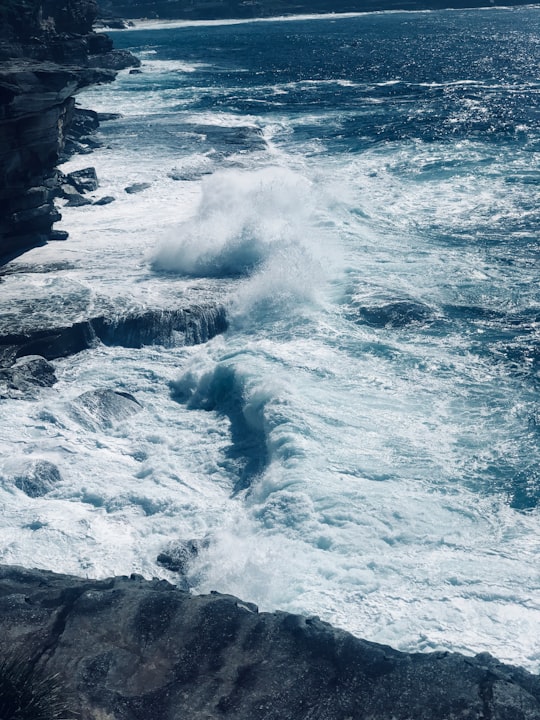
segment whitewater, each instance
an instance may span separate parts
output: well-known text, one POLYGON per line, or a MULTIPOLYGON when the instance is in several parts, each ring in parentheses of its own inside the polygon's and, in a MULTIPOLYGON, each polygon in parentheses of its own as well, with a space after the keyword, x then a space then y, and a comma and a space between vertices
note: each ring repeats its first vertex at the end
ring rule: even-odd
POLYGON ((134 573, 176 581, 177 575, 156 562, 158 555, 192 539, 199 544, 185 571, 193 592, 223 591, 258 604, 261 610, 281 609, 320 617, 361 637, 408 651, 452 650, 470 654, 487 651, 503 660, 540 672, 540 514, 538 367, 540 303, 538 298, 540 10, 533 7, 299 18, 280 21, 193 23, 112 33, 116 47, 130 48, 143 62, 141 74, 120 73, 115 83, 83 92, 79 105, 122 116, 101 124, 103 147, 65 163, 64 172, 95 165, 101 186, 92 197, 115 196, 110 205, 61 208, 69 240, 37 248, 7 265, 0 286, 0 312, 20 327, 31 317, 45 328, 63 316, 73 322, 105 307, 120 315, 134 310, 217 305, 225 308, 229 328, 204 344, 188 345, 182 341, 131 348, 102 345, 54 362, 58 383, 32 399, 3 399, 0 404, 0 561, 93 577, 134 573), (141 411, 111 419, 80 403, 82 393, 105 388, 132 394, 141 411), (14 481, 38 460, 55 464, 60 476, 54 488, 41 497, 27 497, 14 481), (150 186, 131 195, 123 189, 140 181, 150 186))

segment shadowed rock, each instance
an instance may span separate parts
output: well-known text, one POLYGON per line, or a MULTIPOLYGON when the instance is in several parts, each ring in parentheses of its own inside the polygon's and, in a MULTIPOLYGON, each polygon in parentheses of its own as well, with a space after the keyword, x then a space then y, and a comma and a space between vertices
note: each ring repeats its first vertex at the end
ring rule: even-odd
POLYGON ((40 387, 50 387, 55 384, 57 380, 53 366, 44 358, 39 356, 29 355, 18 360, 10 367, 0 368, 0 398, 2 395, 11 396, 16 396, 21 393, 26 393, 40 387), (5 388, 4 392, 1 387, 5 388))
POLYGON ((421 303, 405 300, 396 301, 378 304, 354 304, 351 316, 356 322, 374 327, 381 328, 385 327, 392 328, 404 328, 410 325, 423 325, 432 321, 432 312, 429 307, 421 303))
POLYGON ((18 475, 14 478, 14 484, 29 497, 34 498, 43 496, 55 488, 58 483, 61 482, 61 476, 57 466, 46 460, 41 459, 32 462, 25 470, 22 474, 18 475))
POLYGON ((163 581, 144 581, 140 576, 93 581, 14 567, 0 567, 0 652, 16 649, 34 663, 39 660, 48 673, 58 672, 68 692, 72 693, 82 720, 110 717, 116 720, 219 720, 345 720, 537 720, 540 716, 540 679, 518 668, 502 664, 486 653, 472 658, 450 653, 408 654, 358 639, 317 619, 282 613, 258 613, 256 606, 227 595, 192 596, 163 581))
POLYGON ((116 423, 129 417, 140 410, 141 406, 134 396, 128 393, 104 388, 85 392, 76 399, 73 404, 74 415, 81 424, 92 429, 97 427, 104 429, 112 427, 116 423))
POLYGON ((208 305, 194 305, 194 306, 172 310, 142 309, 129 314, 115 317, 99 316, 65 326, 30 329, 22 333, 0 332, 0 358, 6 366, 11 365, 15 359, 29 355, 38 355, 50 360, 68 356, 93 347, 100 341, 107 345, 140 348, 146 345, 162 345, 167 346, 200 344, 226 330, 228 326, 223 306, 208 305))
POLYGON ((152 183, 144 182, 136 183, 126 187, 125 192, 129 194, 133 194, 141 192, 150 187, 152 183))

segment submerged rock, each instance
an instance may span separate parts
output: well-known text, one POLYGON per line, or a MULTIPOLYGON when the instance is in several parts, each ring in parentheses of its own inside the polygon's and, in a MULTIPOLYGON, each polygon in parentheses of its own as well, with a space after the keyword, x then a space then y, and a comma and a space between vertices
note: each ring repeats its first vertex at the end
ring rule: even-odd
POLYGON ((102 197, 97 200, 92 204, 99 206, 103 206, 111 203, 115 201, 115 198, 112 196, 104 196, 102 197))
POLYGON ((126 187, 125 192, 129 194, 133 194, 141 192, 150 187, 152 183, 144 182, 136 183, 126 187))
POLYGON ((14 484, 29 497, 33 498, 42 497, 52 490, 60 483, 62 478, 58 469, 54 464, 46 460, 39 459, 31 463, 21 475, 17 475, 14 479, 14 484))
POLYGON ((157 559, 157 563, 173 572, 178 572, 181 574, 186 574, 190 563, 199 553, 200 548, 208 546, 208 541, 192 540, 178 542, 171 545, 163 552, 158 555, 157 559))
POLYGON ((388 327, 389 328, 402 328, 412 325, 424 325, 432 320, 432 310, 427 306, 422 303, 406 300, 399 300, 395 301, 378 304, 354 304, 352 315, 357 322, 378 328, 388 327))
POLYGON ((140 410, 141 406, 134 396, 128 393, 104 388, 85 392, 74 401, 74 413, 81 424, 91 427, 110 428, 116 423, 129 417, 140 410))
POLYGON ((356 638, 317 619, 282 613, 258 613, 256 606, 229 595, 192 596, 161 580, 146 581, 139 576, 91 580, 5 566, 0 568, 0 653, 16 651, 30 662, 39 660, 45 671, 58 674, 78 716, 87 720, 100 718, 166 720, 294 720, 473 720, 537 720, 540 716, 540 678, 515 667, 502 664, 486 653, 472 658, 452 653, 408 654, 356 638))

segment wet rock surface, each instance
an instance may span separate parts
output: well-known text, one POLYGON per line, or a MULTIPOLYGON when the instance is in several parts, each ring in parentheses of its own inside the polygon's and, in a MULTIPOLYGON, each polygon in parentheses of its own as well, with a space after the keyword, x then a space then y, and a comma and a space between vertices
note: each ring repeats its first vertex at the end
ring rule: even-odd
POLYGON ((83 425, 91 429, 98 428, 106 429, 112 427, 116 423, 129 417, 140 410, 141 406, 134 396, 128 393, 104 388, 85 392, 76 399, 73 405, 73 411, 78 421, 83 425))
POLYGON ((56 376, 53 366, 43 357, 36 355, 29 355, 18 360, 10 367, 4 368, 0 368, 0 382, 4 381, 10 388, 23 391, 33 387, 51 387, 56 381, 56 376))
POLYGON ((64 307, 64 318, 60 317, 57 324, 45 326, 41 324, 39 315, 32 312, 33 304, 29 302, 27 308, 21 307, 21 314, 16 313, 11 319, 6 315, 0 325, 0 388, 5 384, 21 389, 23 382, 28 384, 34 366, 44 379, 49 371, 41 364, 48 361, 72 355, 95 346, 101 342, 106 345, 139 348, 150 345, 176 346, 202 343, 227 330, 227 321, 224 307, 219 305, 193 305, 182 308, 167 310, 143 308, 120 315, 94 315, 85 320, 66 322, 68 309, 64 307), (26 315, 28 326, 22 327, 22 314, 26 315), (23 362, 27 356, 40 356, 36 359, 30 358, 23 362))
POLYGON ((321 621, 285 613, 258 613, 256 606, 228 595, 193 596, 161 580, 146 581, 138 575, 96 581, 13 567, 0 567, 0 649, 3 654, 20 653, 50 673, 59 673, 70 707, 83 720, 102 718, 160 720, 231 718, 237 720, 345 720, 411 720, 537 720, 540 716, 540 679, 522 670, 502 664, 485 653, 472 658, 450 653, 408 654, 356 638, 321 621))
POLYGON ((15 476, 14 481, 15 486, 31 498, 42 497, 55 488, 58 483, 61 482, 61 476, 57 466, 47 460, 39 459, 29 463, 22 474, 15 476))

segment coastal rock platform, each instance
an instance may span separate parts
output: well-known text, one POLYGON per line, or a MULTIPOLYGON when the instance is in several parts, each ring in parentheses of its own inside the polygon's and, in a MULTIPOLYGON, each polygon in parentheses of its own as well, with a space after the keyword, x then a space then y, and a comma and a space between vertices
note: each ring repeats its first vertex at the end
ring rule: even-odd
POLYGON ((224 718, 239 720, 343 720, 347 718, 373 720, 537 720, 540 716, 540 679, 520 669, 501 664, 488 654, 467 657, 452 653, 408 654, 356 638, 317 619, 279 612, 259 612, 256 606, 232 596, 215 593, 195 597, 162 580, 146 580, 136 575, 99 580, 82 579, 43 571, 4 566, 0 570, 0 648, 3 656, 22 656, 29 662, 59 676, 67 704, 82 719, 206 720, 224 718))

